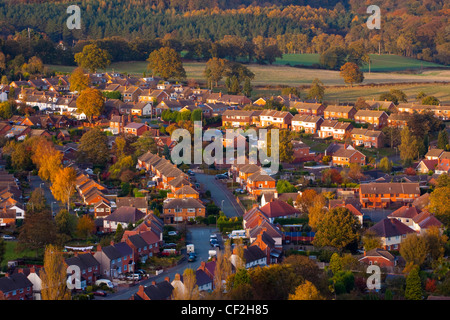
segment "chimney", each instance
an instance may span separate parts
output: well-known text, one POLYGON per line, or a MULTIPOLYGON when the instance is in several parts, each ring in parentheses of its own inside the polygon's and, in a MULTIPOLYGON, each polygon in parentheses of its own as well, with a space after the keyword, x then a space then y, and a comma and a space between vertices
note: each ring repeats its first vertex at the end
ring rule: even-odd
POLYGON ((156 281, 152 281, 151 283, 152 285, 156 285, 156 281))
POLYGON ((18 272, 23 274, 23 268, 19 268, 18 271, 18 272))
POLYGON ((174 280, 179 281, 181 281, 181 277, 179 273, 176 273, 175 276, 174 280))
POLYGON ((100 244, 98 244, 97 247, 97 252, 101 252, 102 248, 100 244))
POLYGON ((9 273, 7 271, 4 275, 5 278, 9 277, 9 273))
POLYGON ((205 261, 202 261, 200 266, 199 269, 204 271, 206 267, 206 265, 205 261))
POLYGON ((164 280, 170 283, 170 278, 168 276, 164 278, 164 280))
POLYGON ((140 297, 144 297, 144 287, 145 286, 141 285, 140 284, 139 289, 137 293, 140 297))
POLYGON ((36 269, 33 267, 30 268, 30 273, 36 273, 36 269))

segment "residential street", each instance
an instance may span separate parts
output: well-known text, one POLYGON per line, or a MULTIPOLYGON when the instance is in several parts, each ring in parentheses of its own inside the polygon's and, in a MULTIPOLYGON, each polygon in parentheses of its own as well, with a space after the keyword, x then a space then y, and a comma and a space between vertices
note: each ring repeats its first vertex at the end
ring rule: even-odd
POLYGON ((223 182, 220 180, 216 180, 214 175, 209 175, 201 173, 196 173, 195 175, 197 182, 203 185, 205 190, 210 190, 212 198, 214 202, 218 207, 222 209, 227 217, 241 217, 244 213, 241 207, 240 207, 231 191, 227 189, 223 182))
POLYGON ((56 214, 58 213, 60 209, 59 206, 59 202, 54 198, 48 185, 48 184, 43 181, 42 180, 39 176, 30 176, 30 187, 32 191, 38 188, 42 187, 48 205, 50 206, 53 213, 56 214))
POLYGON ((159 282, 163 281, 165 277, 169 277, 171 282, 174 278, 176 273, 182 274, 186 268, 190 268, 194 270, 197 270, 201 263, 201 261, 208 261, 208 252, 212 249, 209 242, 209 238, 210 234, 214 233, 216 229, 213 227, 194 227, 188 227, 187 239, 188 243, 194 244, 195 250, 197 257, 196 261, 192 262, 188 262, 185 260, 180 264, 158 275, 146 280, 141 281, 132 287, 126 288, 120 288, 119 291, 104 298, 98 297, 94 298, 97 300, 128 300, 132 295, 138 291, 140 285, 146 286, 151 284, 152 281, 159 282))

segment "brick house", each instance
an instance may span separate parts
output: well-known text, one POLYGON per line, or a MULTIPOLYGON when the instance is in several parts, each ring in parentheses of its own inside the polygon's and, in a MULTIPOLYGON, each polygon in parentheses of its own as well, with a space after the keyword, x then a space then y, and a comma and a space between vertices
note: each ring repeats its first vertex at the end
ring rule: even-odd
POLYGON ((263 112, 261 111, 236 110, 226 110, 222 115, 222 126, 227 127, 227 126, 236 127, 243 127, 252 125, 259 122, 259 115, 263 112))
POLYGON ((260 121, 259 126, 264 127, 269 126, 273 126, 282 129, 287 129, 291 127, 291 123, 293 116, 290 112, 284 111, 264 110, 260 115, 260 121))
POLYGON ((387 251, 379 248, 376 248, 365 252, 363 257, 359 259, 359 262, 362 263, 369 265, 376 265, 383 268, 392 268, 396 266, 397 264, 397 258, 387 251))
POLYGON ((107 216, 111 213, 111 203, 106 199, 101 199, 100 201, 95 204, 94 205, 94 217, 97 218, 107 216))
POLYGON ((146 214, 138 209, 134 207, 123 206, 118 208, 112 213, 103 219, 103 227, 106 232, 115 232, 120 223, 125 230, 130 224, 134 224, 141 219, 145 218, 146 214))
POLYGON ((33 285, 31 281, 27 277, 24 273, 13 273, 15 274, 9 275, 7 272, 4 277, 0 278, 0 291, 4 296, 8 300, 33 300, 33 285))
POLYGON ((294 102, 291 107, 295 108, 298 112, 298 114, 302 115, 323 116, 324 114, 325 107, 324 105, 320 103, 306 102, 294 102))
POLYGON ((128 134, 134 135, 139 137, 140 136, 145 132, 148 131, 148 127, 145 123, 141 123, 131 122, 132 123, 128 123, 124 128, 124 132, 128 134))
POLYGON ((382 245, 383 249, 388 250, 399 250, 401 241, 410 233, 415 233, 415 231, 398 220, 394 219, 385 218, 377 223, 373 226, 367 229, 375 233, 376 236, 380 238, 382 245))
POLYGON ((157 284, 155 281, 151 281, 151 285, 146 286, 140 285, 138 290, 129 300, 171 300, 172 295, 174 288, 169 281, 169 278, 165 278, 167 279, 157 284))
POLYGON ((206 212, 205 207, 199 200, 192 198, 174 198, 169 201, 165 202, 163 206, 163 218, 164 222, 169 224, 191 220, 195 220, 196 217, 205 217, 206 212))
POLYGON ((97 278, 100 274, 100 264, 94 257, 91 253, 87 253, 79 254, 75 251, 75 256, 65 259, 66 266, 76 265, 80 268, 81 276, 81 288, 85 290, 86 286, 94 285, 97 278))
POLYGON ((363 146, 367 148, 379 148, 383 146, 383 135, 382 131, 354 128, 351 132, 351 137, 352 141, 355 146, 363 146))
POLYGON ((334 165, 345 166, 349 166, 349 165, 354 163, 362 165, 365 165, 366 161, 366 156, 357 150, 341 148, 335 152, 332 156, 332 164, 334 165))
POLYGON ((261 172, 254 173, 248 176, 247 181, 246 188, 249 193, 255 196, 259 196, 260 195, 264 192, 272 191, 276 192, 276 179, 275 179, 268 175, 263 172, 259 171, 261 172))
POLYGON ((140 234, 131 235, 127 235, 125 233, 121 241, 126 243, 133 249, 133 253, 134 261, 135 263, 139 261, 143 263, 147 260, 149 256, 151 251, 150 250, 149 244, 144 240, 140 234))
POLYGON ((405 204, 411 203, 420 196, 420 192, 419 183, 366 183, 360 185, 359 196, 360 194, 360 202, 363 208, 388 208, 392 203, 405 204))
POLYGON ((354 119, 354 117, 357 111, 353 106, 344 106, 334 105, 330 105, 325 108, 324 113, 324 118, 325 120, 332 119, 354 119))
POLYGON ((122 242, 115 244, 111 241, 111 245, 105 247, 97 246, 97 250, 94 254, 95 259, 100 263, 100 271, 101 275, 110 278, 117 278, 121 274, 135 271, 134 270, 134 262, 133 249, 129 245, 124 242, 122 242))
POLYGON ((384 111, 368 110, 358 110, 354 116, 354 119, 356 123, 367 123, 371 125, 376 129, 380 129, 385 126, 388 125, 388 120, 389 116, 384 111))

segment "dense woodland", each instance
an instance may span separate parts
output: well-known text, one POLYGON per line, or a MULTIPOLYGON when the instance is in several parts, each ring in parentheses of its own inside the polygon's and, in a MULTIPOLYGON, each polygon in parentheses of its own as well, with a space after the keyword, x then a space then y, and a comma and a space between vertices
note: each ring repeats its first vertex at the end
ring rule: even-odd
MULTIPOLYGON (((74 54, 80 52, 85 45, 94 42, 111 54, 111 62, 148 59, 150 53, 165 45, 183 53, 186 59, 206 60, 215 57, 246 62, 270 63, 285 53, 322 53, 333 48, 348 48, 356 44, 364 49, 365 53, 392 53, 450 65, 450 4, 446 1, 429 0, 423 1, 408 0, 402 1, 372 1, 371 5, 378 4, 382 11, 382 25, 380 30, 369 30, 365 24, 369 16, 366 12, 367 6, 356 0, 339 1, 281 0, 268 2, 241 0, 126 0, 122 1, 88 0, 74 2, 81 7, 81 30, 69 30, 65 24, 69 15, 66 10, 69 3, 65 1, 22 1, 0 0, 0 50, 5 56, 5 68, 18 62, 14 58, 26 61, 35 55, 45 63, 75 65, 74 54)), ((16 71, 7 75, 13 79, 16 71)))

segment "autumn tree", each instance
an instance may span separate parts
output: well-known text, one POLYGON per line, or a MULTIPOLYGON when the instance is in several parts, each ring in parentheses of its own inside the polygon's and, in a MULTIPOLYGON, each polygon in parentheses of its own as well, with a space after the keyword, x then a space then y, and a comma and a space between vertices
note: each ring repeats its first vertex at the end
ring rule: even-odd
POLYGON ((298 195, 296 200, 297 206, 301 212, 308 212, 308 209, 312 206, 313 206, 317 196, 318 195, 316 191, 312 189, 307 189, 303 191, 298 195))
POLYGON ((102 94, 100 90, 93 88, 89 88, 84 89, 79 96, 76 101, 76 105, 79 113, 84 113, 91 123, 94 116, 100 116, 103 111, 105 103, 105 99, 102 94))
POLYGON ((388 173, 392 172, 393 162, 388 159, 388 157, 385 157, 381 159, 378 165, 378 169, 379 167, 383 172, 388 173))
POLYGON ((413 136, 412 135, 407 125, 401 131, 401 143, 399 147, 400 155, 401 158, 405 166, 409 166, 416 157, 417 157, 418 153, 418 146, 417 139, 413 136))
POLYGON ((38 169, 38 174, 41 179, 45 181, 50 181, 55 177, 56 172, 60 170, 62 166, 62 162, 63 154, 54 148, 53 143, 45 139, 39 139, 34 147, 34 152, 32 156, 32 159, 38 169))
POLYGON ((173 293, 173 300, 199 300, 199 289, 196 283, 196 276, 194 270, 190 268, 186 268, 183 273, 183 281, 181 286, 175 286, 173 293))
POLYGON ((314 245, 320 247, 330 246, 342 251, 343 248, 358 238, 357 232, 360 226, 358 221, 348 209, 343 207, 339 207, 329 210, 331 211, 326 212, 322 219, 317 226, 317 230, 313 242, 314 245))
POLYGON ((450 186, 437 187, 430 195, 429 198, 428 210, 432 213, 448 227, 450 224, 450 186))
POLYGON ((204 71, 204 75, 206 78, 208 82, 208 87, 212 88, 214 83, 215 88, 216 87, 218 86, 218 83, 225 75, 226 70, 228 61, 226 59, 216 58, 218 57, 214 57, 207 61, 206 66, 204 71))
POLYGON ((324 298, 317 289, 310 281, 306 280, 306 281, 297 287, 294 294, 289 294, 288 300, 324 300, 324 298))
POLYGON ((107 138, 105 134, 97 128, 94 128, 89 130, 85 133, 81 137, 77 153, 78 161, 86 163, 89 163, 101 165, 105 165, 109 157, 109 148, 107 142, 107 138))
POLYGON ((56 200, 60 201, 67 205, 67 210, 70 211, 70 199, 76 190, 76 180, 77 174, 75 170, 71 167, 66 167, 61 169, 56 173, 52 182, 51 191, 56 200))
POLYGON ((440 229, 436 226, 431 226, 423 235, 425 241, 427 245, 427 249, 428 253, 427 260, 432 263, 444 257, 445 251, 445 247, 448 241, 448 236, 444 234, 441 234, 440 229))
POLYGON ((74 232, 76 227, 77 221, 76 215, 70 214, 68 210, 63 209, 58 212, 55 217, 55 222, 59 233, 62 234, 66 235, 70 237, 74 232))
POLYGON ((364 77, 363 72, 359 69, 358 65, 352 62, 346 62, 340 69, 340 74, 342 78, 343 78, 345 83, 350 84, 350 87, 352 87, 354 83, 362 83, 364 79, 364 77))
POLYGON ((315 229, 316 231, 319 225, 320 221, 322 221, 324 217, 327 212, 326 205, 326 201, 325 197, 321 194, 320 194, 315 197, 314 198, 313 205, 309 207, 308 212, 308 223, 314 231, 315 229))
POLYGON ((95 224, 93 220, 88 216, 90 215, 83 215, 78 221, 76 229, 79 236, 85 239, 86 239, 95 232, 95 224))
POLYGON ((74 58, 79 67, 86 69, 93 73, 97 72, 97 70, 101 69, 105 69, 111 62, 111 56, 107 51, 100 48, 95 44, 90 44, 85 46, 84 45, 82 52, 75 54, 74 58))
POLYGON ((374 231, 370 230, 367 230, 364 234, 362 238, 363 246, 365 251, 369 251, 373 249, 380 248, 382 248, 382 244, 381 240, 374 231))
POLYGON ((314 99, 318 101, 322 101, 324 97, 325 91, 324 83, 317 78, 315 78, 312 83, 307 96, 308 99, 314 99))
POLYGON ((161 76, 164 80, 173 79, 177 79, 181 80, 186 78, 186 73, 182 63, 180 54, 173 49, 169 47, 163 47, 159 49, 152 52, 147 60, 149 62, 146 70, 152 70, 153 74, 161 76))
POLYGON ((49 245, 45 248, 44 261, 44 266, 40 275, 41 281, 41 294, 42 300, 71 300, 71 294, 67 286, 66 280, 67 276, 67 268, 65 264, 63 254, 62 256, 61 251, 57 246, 49 245))
POLYGON ((90 83, 89 75, 85 75, 83 68, 79 67, 76 67, 72 72, 69 79, 70 86, 70 90, 73 92, 81 92, 85 89, 89 87, 90 83))
POLYGON ((153 154, 157 154, 157 146, 153 136, 152 135, 151 131, 145 131, 132 145, 132 146, 135 150, 134 156, 137 158, 149 151, 153 154))
POLYGON ((326 185, 328 186, 332 184, 332 183, 341 184, 343 180, 341 175, 338 170, 333 168, 331 168, 323 170, 322 175, 322 182, 326 185))
POLYGON ((400 247, 400 253, 407 263, 407 267, 416 266, 420 267, 424 263, 428 253, 428 247, 425 238, 414 233, 412 233, 407 235, 405 239, 402 240, 400 247))

